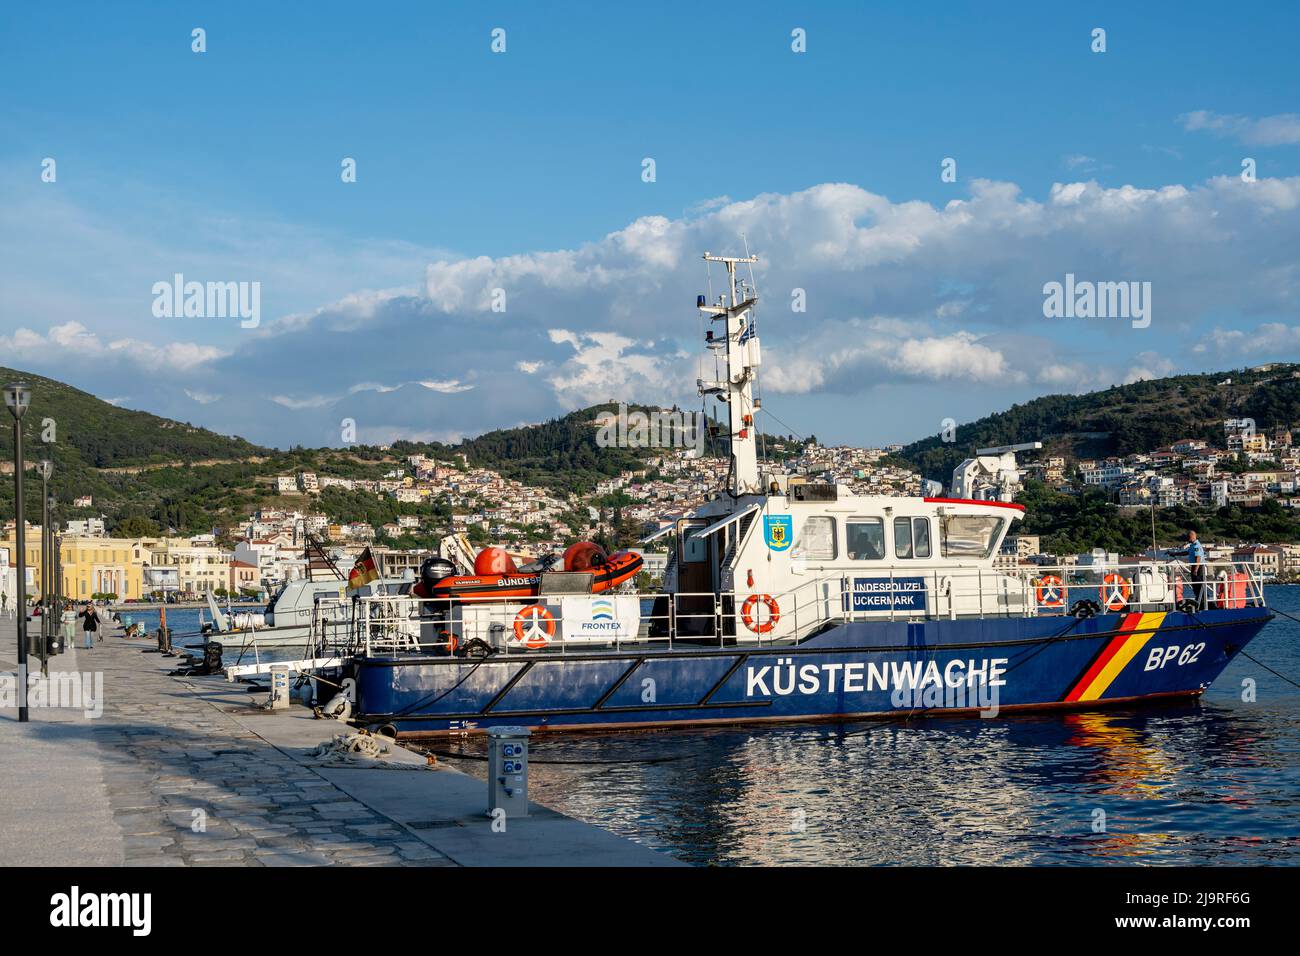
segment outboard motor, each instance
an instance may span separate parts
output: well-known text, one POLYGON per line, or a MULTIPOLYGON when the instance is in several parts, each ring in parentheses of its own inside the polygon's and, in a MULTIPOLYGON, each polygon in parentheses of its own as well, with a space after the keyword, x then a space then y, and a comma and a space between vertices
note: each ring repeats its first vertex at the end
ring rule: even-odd
POLYGON ((455 574, 456 570, 451 561, 441 557, 432 557, 425 560, 421 565, 419 574, 421 589, 425 595, 431 593, 432 586, 444 578, 455 574))
MULTIPOLYGON (((449 654, 454 651, 454 639, 448 630, 449 605, 447 601, 435 601, 423 600, 420 604, 420 612, 422 641, 429 640, 425 635, 432 635, 435 642, 447 642, 447 648, 439 648, 449 654)), ((418 597, 427 598, 432 594, 434 585, 445 578, 456 575, 456 568, 452 562, 442 557, 432 557, 425 560, 420 567, 419 582, 413 590, 418 597)))

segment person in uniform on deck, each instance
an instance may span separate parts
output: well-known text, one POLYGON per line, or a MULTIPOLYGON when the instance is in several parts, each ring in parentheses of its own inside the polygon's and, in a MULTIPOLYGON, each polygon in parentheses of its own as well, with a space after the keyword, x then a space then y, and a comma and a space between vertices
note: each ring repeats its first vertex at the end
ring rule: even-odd
POLYGON ((1191 570, 1194 599, 1198 609, 1205 609, 1205 549, 1199 541, 1195 531, 1190 531, 1188 537, 1187 560, 1191 570))

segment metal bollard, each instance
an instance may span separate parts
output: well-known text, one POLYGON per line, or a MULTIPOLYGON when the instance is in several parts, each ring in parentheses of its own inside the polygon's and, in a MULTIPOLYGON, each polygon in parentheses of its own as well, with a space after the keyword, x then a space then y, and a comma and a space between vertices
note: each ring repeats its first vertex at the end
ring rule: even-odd
POLYGON ((529 809, 528 792, 528 742, 531 731, 525 727, 501 727, 488 730, 488 814, 493 815, 497 809, 504 810, 506 818, 527 817, 529 809))

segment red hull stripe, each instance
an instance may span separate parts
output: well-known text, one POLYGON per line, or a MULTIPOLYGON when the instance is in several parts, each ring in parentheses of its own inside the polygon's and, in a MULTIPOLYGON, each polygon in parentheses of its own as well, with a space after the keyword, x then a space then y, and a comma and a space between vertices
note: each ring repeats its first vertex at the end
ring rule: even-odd
POLYGON ((973 505, 1006 508, 1025 512, 1025 506, 1021 504, 993 501, 938 497, 926 497, 922 500, 928 503, 973 505))
POLYGON ((1098 675, 1124 644, 1129 633, 1141 621, 1142 613, 1129 613, 1125 618, 1118 632, 1111 640, 1070 690, 1064 698, 1065 702, 1077 701, 1098 675))

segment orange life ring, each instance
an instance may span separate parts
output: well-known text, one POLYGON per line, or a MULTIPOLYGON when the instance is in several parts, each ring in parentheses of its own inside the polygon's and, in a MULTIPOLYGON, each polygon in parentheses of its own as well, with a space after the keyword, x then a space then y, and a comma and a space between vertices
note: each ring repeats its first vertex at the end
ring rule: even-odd
POLYGON ((1062 579, 1058 576, 1049 574, 1040 579, 1036 587, 1036 595, 1039 605, 1046 607, 1060 607, 1064 605, 1065 599, 1062 579))
POLYGON ((530 649, 539 649, 545 647, 556 632, 556 622, 550 612, 543 605, 530 605, 521 609, 515 616, 513 627, 516 639, 530 649))
POLYGON ((1119 611, 1127 607, 1131 593, 1131 582, 1124 576, 1116 572, 1112 572, 1105 575, 1099 591, 1103 606, 1109 611, 1119 611))
POLYGON ((778 622, 780 618, 780 611, 778 603, 768 594, 757 595, 751 593, 742 606, 742 620, 746 627, 753 632, 761 634, 770 632, 778 622), (755 623, 754 610, 760 601, 764 604, 768 612, 767 620, 759 623, 755 623))

